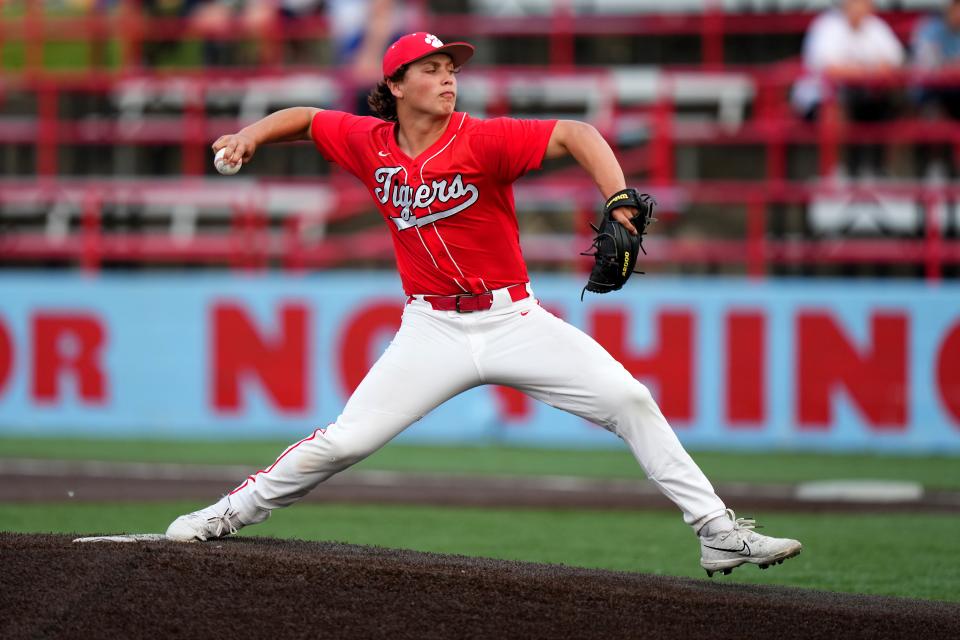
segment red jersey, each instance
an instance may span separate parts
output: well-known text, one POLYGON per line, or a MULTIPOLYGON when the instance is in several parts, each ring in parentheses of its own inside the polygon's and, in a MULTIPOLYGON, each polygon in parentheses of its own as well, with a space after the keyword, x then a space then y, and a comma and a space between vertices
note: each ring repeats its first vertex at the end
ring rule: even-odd
POLYGON ((527 172, 540 167, 556 120, 471 119, 466 113, 454 113, 444 134, 430 147, 413 159, 400 150, 394 134, 396 124, 371 117, 362 117, 336 111, 320 111, 312 120, 311 135, 322 155, 359 178, 366 185, 392 233, 399 272, 406 294, 450 295, 464 293, 479 293, 525 282, 529 280, 520 247, 512 183, 527 172))

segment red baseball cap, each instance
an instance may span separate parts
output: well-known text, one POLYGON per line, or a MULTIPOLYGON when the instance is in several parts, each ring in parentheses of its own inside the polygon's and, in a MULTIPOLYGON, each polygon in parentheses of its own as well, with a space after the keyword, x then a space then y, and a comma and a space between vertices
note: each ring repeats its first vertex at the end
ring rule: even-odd
POLYGON ((436 36, 425 32, 416 32, 401 37, 389 47, 383 57, 382 68, 385 79, 392 76, 400 67, 424 57, 438 53, 445 53, 451 56, 455 66, 459 67, 468 61, 474 53, 474 46, 461 41, 444 45, 436 36))

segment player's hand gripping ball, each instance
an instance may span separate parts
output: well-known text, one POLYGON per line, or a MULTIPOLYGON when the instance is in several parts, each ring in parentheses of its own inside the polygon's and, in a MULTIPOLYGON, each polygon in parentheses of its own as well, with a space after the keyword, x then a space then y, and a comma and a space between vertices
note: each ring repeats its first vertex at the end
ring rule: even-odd
POLYGON ((232 164, 227 162, 224 158, 226 150, 226 146, 217 152, 214 159, 214 165, 218 172, 223 175, 232 175, 237 173, 242 166, 242 163, 232 164))
POLYGON ((594 257, 595 263, 581 297, 585 291, 604 293, 620 289, 633 272, 640 251, 646 252, 642 245, 642 239, 649 224, 656 220, 652 214, 656 202, 649 194, 638 194, 635 189, 627 188, 614 194, 606 201, 600 226, 590 225, 596 233, 592 246, 594 253, 586 252, 580 254, 594 257), (636 236, 613 217, 613 211, 621 207, 630 207, 637 211, 629 220, 637 231, 636 236))

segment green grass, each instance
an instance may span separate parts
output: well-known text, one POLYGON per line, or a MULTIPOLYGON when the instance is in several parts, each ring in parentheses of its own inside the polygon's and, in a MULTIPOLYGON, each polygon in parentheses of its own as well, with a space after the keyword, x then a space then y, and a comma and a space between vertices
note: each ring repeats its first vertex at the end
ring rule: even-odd
MULTIPOLYGON (((241 535, 326 540, 426 551, 690 577, 707 579, 698 565, 697 541, 675 512, 476 509, 409 506, 341 506, 303 504, 278 512, 266 523, 241 531, 241 535)), ((804 542, 804 552, 798 557, 765 572, 748 566, 713 581, 783 585, 834 591, 960 601, 960 562, 956 554, 956 539, 960 518, 954 516, 906 514, 882 515, 832 515, 776 513, 763 518, 766 533, 794 536, 804 542)), ((81 533, 158 532, 180 513, 203 505, 182 502, 145 504, 0 504, 0 528, 8 531, 81 533)))
MULTIPOLYGON (((823 479, 871 479, 916 481, 930 488, 960 489, 960 459, 942 456, 883 456, 863 454, 748 453, 693 452, 693 456, 713 482, 791 483, 823 479)), ((411 472, 524 475, 573 475, 602 478, 638 478, 643 476, 642 470, 626 449, 589 451, 496 447, 432 447, 391 444, 357 466, 364 469, 411 472)), ((0 457, 218 464, 239 464, 259 467, 273 460, 291 441, 174 442, 141 440, 93 440, 0 438, 0 457)))

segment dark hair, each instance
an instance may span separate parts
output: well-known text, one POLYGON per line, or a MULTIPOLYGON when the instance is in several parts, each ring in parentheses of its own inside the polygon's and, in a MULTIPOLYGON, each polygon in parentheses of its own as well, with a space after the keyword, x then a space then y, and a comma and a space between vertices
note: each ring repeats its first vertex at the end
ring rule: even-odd
MULTIPOLYGON (((394 97, 386 80, 382 80, 377 85, 369 94, 367 98, 367 103, 373 115, 387 121, 394 122, 398 122, 396 97, 394 97)), ((400 82, 403 78, 409 66, 410 65, 403 65, 391 76, 388 79, 393 82, 400 82)))

